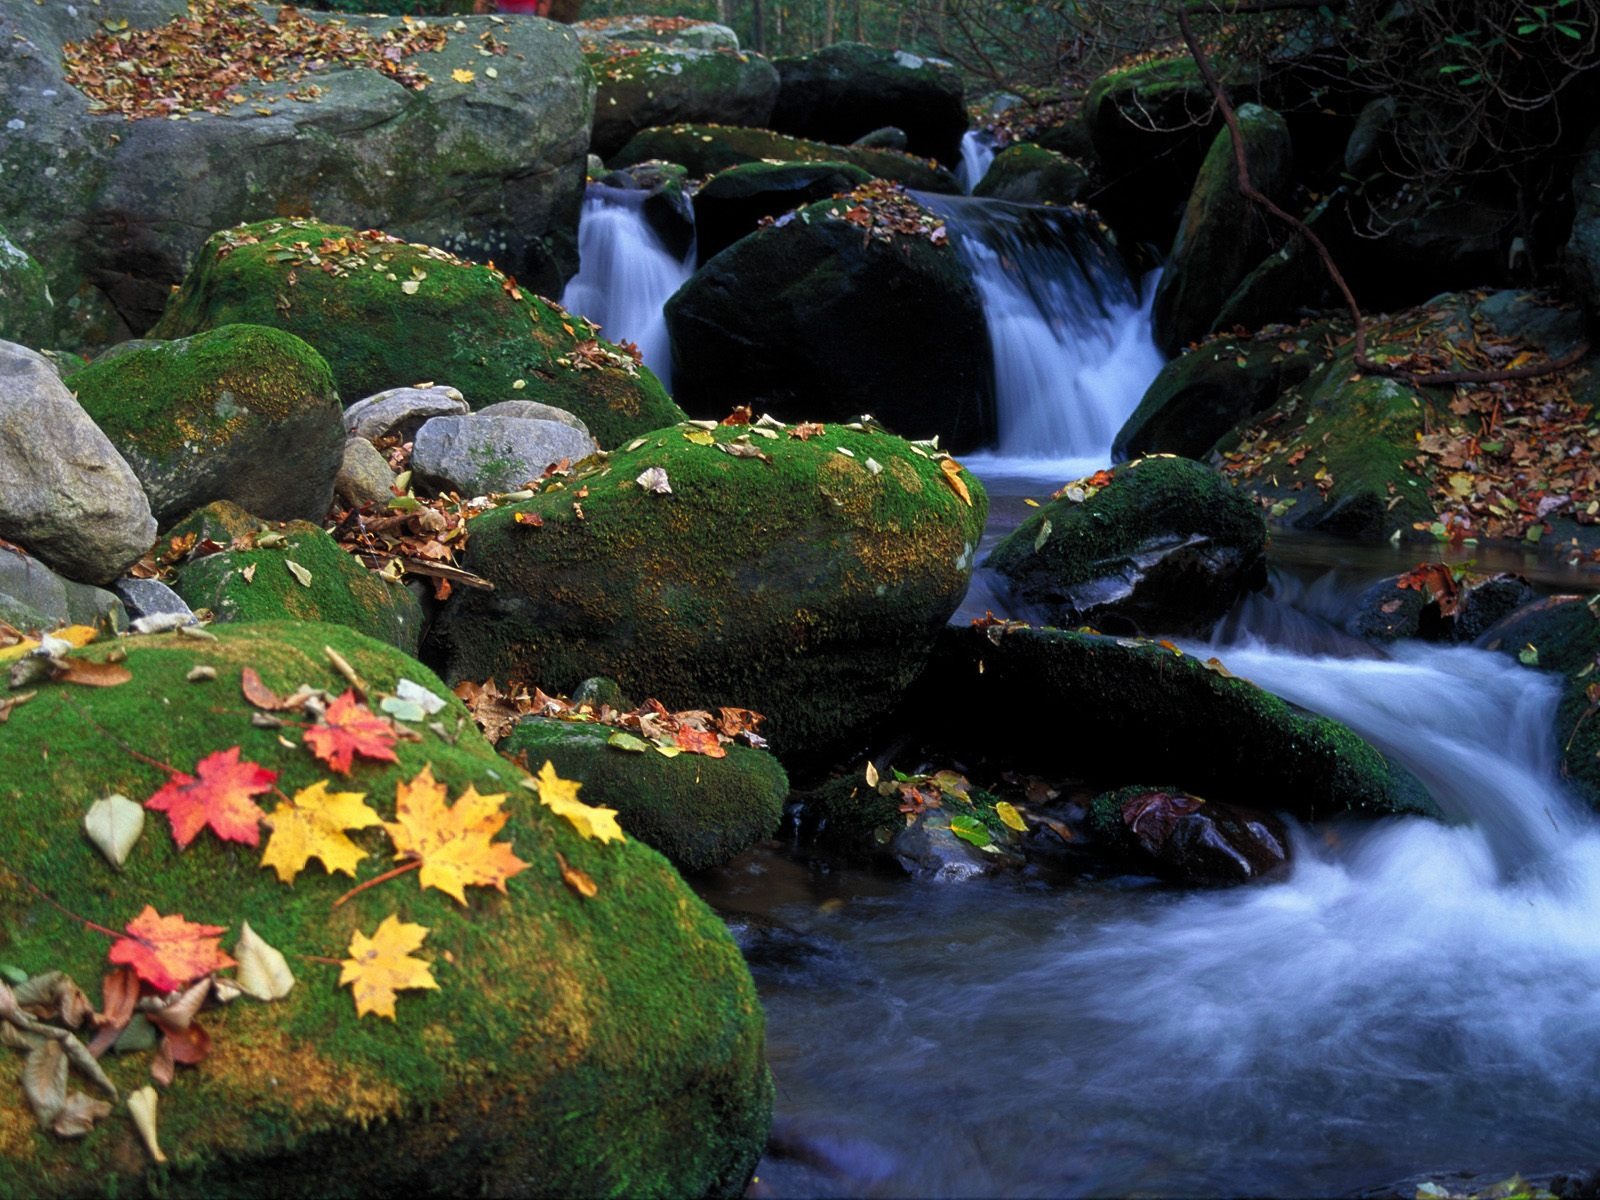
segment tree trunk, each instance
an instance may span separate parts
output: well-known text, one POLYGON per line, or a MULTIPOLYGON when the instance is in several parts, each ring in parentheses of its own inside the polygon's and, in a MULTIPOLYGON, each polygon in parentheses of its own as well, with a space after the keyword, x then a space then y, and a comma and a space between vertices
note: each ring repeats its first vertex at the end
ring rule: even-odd
POLYGON ((853 40, 859 43, 865 41, 863 18, 863 5, 862 0, 853 0, 852 6, 853 12, 853 40))
POLYGON ((822 34, 821 43, 824 47, 832 45, 835 39, 836 0, 827 0, 824 12, 824 24, 822 34))
POLYGON ((764 0, 751 0, 752 12, 754 51, 763 54, 767 53, 766 29, 764 0))

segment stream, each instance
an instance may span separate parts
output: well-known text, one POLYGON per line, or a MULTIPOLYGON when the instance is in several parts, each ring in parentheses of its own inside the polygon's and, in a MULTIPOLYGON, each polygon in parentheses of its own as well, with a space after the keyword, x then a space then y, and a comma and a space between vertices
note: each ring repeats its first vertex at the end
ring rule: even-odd
MULTIPOLYGON (((1205 644, 1185 645, 1305 708, 1343 721, 1423 779, 1451 823, 1406 819, 1291 827, 1293 868, 1273 881, 1230 891, 1183 891, 1137 876, 1064 882, 1031 873, 938 886, 820 862, 774 843, 693 881, 739 937, 766 1007, 777 1120, 755 1194, 777 1196, 1350 1195, 1422 1173, 1540 1174, 1592 1162, 1600 1100, 1600 825, 1561 789, 1549 727, 1557 695, 1552 681, 1485 650, 1408 643, 1376 650, 1339 630, 1365 584, 1415 564, 1418 553, 1275 535, 1270 590, 1242 601, 1205 644)), ((999 370, 999 447, 963 460, 986 482, 994 503, 987 548, 1066 480, 1109 464, 1110 439, 1162 362, 1148 340, 1149 278, 1136 287, 1071 214, 951 197, 924 197, 946 220, 983 293, 999 370)), ((1004 595, 980 569, 956 621, 1005 610, 1004 595)), ((1578 585, 1580 577, 1503 561, 1548 585, 1578 585)))

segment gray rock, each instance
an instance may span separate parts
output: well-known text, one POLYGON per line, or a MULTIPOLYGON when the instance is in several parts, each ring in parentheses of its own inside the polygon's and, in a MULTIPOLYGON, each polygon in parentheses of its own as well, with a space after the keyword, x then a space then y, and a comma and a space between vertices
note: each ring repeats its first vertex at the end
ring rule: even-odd
POLYGON ((0 229, 0 338, 38 348, 53 342, 55 304, 42 269, 32 257, 8 239, 4 229, 0 229))
POLYGON ((345 503, 353 507, 359 507, 370 504, 386 504, 394 495, 392 488, 396 477, 387 460, 369 441, 362 437, 350 437, 345 444, 339 469, 334 482, 335 494, 345 503))
POLYGON ((112 590, 121 601, 130 616, 135 620, 160 615, 169 615, 194 619, 190 608, 174 590, 166 584, 157 579, 142 579, 126 576, 113 583, 112 590))
POLYGON ((618 16, 599 18, 578 22, 575 27, 584 33, 623 42, 652 42, 691 49, 739 51, 740 46, 737 34, 729 26, 701 20, 676 28, 664 28, 658 19, 645 16, 618 16))
POLYGON ((452 489, 468 496, 512 490, 540 477, 548 466, 563 459, 578 461, 598 449, 592 437, 561 422, 475 415, 436 417, 426 422, 415 436, 412 466, 418 481, 434 487, 452 489))
MULTIPOLYGON (((103 10, 90 4, 0 5, 0 77, 6 81, 7 130, 0 140, 0 223, 37 257, 58 300, 56 344, 70 348, 111 343, 149 328, 209 234, 242 221, 306 211, 357 228, 374 228, 505 266, 529 288, 553 294, 576 266, 576 231, 595 88, 574 33, 552 22, 467 16, 448 23, 448 46, 410 61, 434 81, 425 91, 412 91, 373 69, 327 69, 315 74, 321 94, 307 102, 284 100, 285 82, 240 88, 248 101, 219 113, 132 121, 92 112, 89 98, 64 82, 60 47, 98 32, 103 10), (489 32, 506 48, 489 77, 478 39, 489 32), (452 82, 453 69, 476 71, 468 85, 452 82)), ((186 12, 186 0, 118 0, 117 14, 135 26, 153 25, 186 12)), ((395 27, 400 18, 336 14, 336 19, 378 32, 395 27)), ((272 20, 279 6, 261 3, 257 10, 272 20)))
POLYGON ((150 505, 132 469, 63 384, 48 360, 21 346, 0 342, 0 536, 23 545, 42 561, 69 578, 96 584, 111 581, 152 546, 157 528, 150 505))
POLYGON ((534 401, 522 400, 509 400, 493 404, 477 411, 477 416, 483 417, 492 416, 521 419, 530 419, 560 422, 587 435, 589 431, 585 423, 574 414, 564 409, 534 401))
POLYGON ((93 625, 108 619, 118 630, 127 627, 128 614, 117 596, 100 588, 64 579, 36 559, 14 551, 0 550, 0 620, 25 631, 51 630, 65 624, 93 625))
POLYGON ((446 385, 437 385, 425 388, 402 387, 389 389, 356 402, 345 409, 344 423, 347 434, 373 441, 394 433, 413 434, 424 421, 437 416, 464 415, 471 410, 460 391, 446 385))
POLYGON ((881 127, 855 139, 851 144, 859 147, 906 151, 910 145, 905 131, 893 125, 881 127))

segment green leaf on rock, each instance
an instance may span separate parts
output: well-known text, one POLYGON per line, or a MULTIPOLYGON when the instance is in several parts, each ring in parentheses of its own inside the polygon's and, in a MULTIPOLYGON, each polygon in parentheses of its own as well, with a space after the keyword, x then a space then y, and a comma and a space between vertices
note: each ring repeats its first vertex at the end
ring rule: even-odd
POLYGON ((1518 654, 1518 661, 1526 666, 1539 666, 1539 651, 1535 645, 1528 643, 1518 654))
POLYGON ((974 817, 963 814, 951 818, 949 826, 952 833, 963 840, 980 848, 989 845, 992 840, 986 827, 974 817))
POLYGON ((608 745, 617 749, 630 752, 646 752, 650 747, 649 743, 633 734, 619 730, 611 735, 607 740, 608 745))

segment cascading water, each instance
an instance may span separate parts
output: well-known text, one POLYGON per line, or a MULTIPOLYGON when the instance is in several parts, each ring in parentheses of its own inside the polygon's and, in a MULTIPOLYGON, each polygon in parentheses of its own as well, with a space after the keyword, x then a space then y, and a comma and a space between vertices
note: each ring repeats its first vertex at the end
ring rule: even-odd
POLYGON ((663 311, 666 301, 693 274, 694 247, 680 260, 650 226, 642 209, 648 193, 592 183, 587 190, 579 225, 580 269, 563 290, 562 306, 601 326, 604 336, 613 342, 627 340, 638 345, 645 363, 670 391, 671 353, 663 311))
POLYGON ((987 172, 997 153, 997 144, 991 135, 981 130, 969 130, 963 136, 961 143, 961 161, 956 170, 957 179, 965 193, 970 195, 987 172))
POLYGON ((919 193, 917 200, 945 219, 956 247, 973 274, 982 302, 994 355, 998 438, 996 451, 963 459, 981 475, 1036 475, 1064 480, 1108 465, 1112 439, 1163 363, 1150 337, 1149 309, 1155 280, 1147 280, 1142 297, 1091 216, 1075 211, 919 193))

